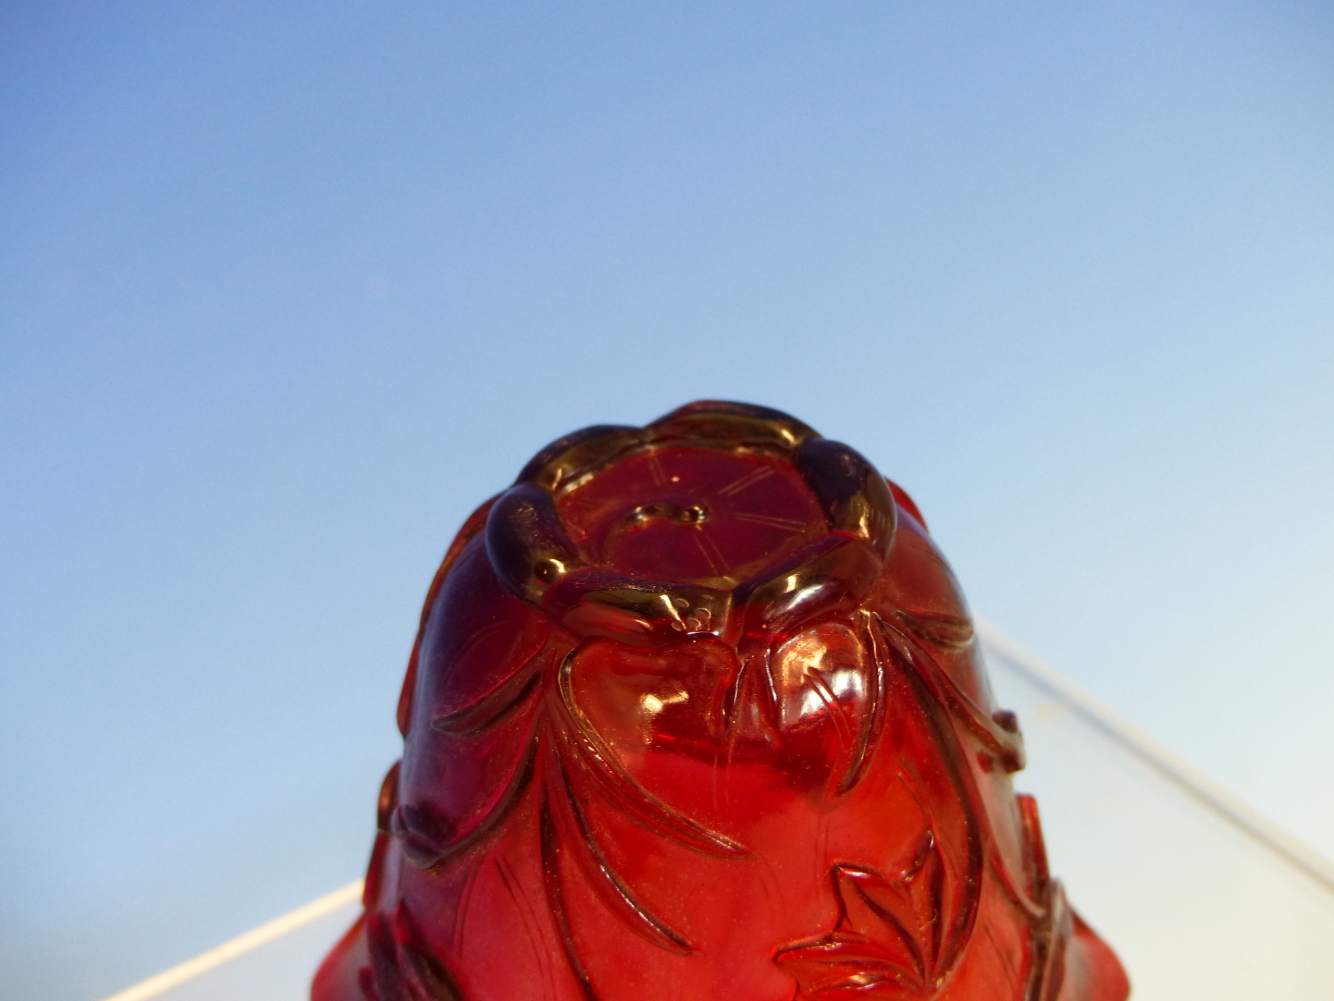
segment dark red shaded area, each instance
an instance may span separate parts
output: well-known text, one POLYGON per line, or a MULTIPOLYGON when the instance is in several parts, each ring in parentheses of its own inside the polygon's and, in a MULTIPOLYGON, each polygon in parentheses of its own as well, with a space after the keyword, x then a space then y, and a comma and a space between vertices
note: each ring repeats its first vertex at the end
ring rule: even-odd
POLYGON ((363 916, 325 960, 311 988, 314 1001, 836 1001, 1124 1001, 1129 985, 1113 953, 1070 908, 1049 870, 1035 803, 1010 786, 1024 753, 1016 720, 994 704, 961 590, 906 492, 882 480, 862 457, 775 410, 702 401, 642 429, 604 426, 557 440, 524 469, 518 484, 469 519, 431 587, 400 703, 405 755, 382 786, 363 916))
POLYGON ((677 447, 632 455, 562 497, 557 509, 572 538, 591 561, 625 573, 684 582, 740 581, 768 562, 827 532, 824 516, 812 492, 791 464, 767 453, 733 453, 695 448, 677 447))

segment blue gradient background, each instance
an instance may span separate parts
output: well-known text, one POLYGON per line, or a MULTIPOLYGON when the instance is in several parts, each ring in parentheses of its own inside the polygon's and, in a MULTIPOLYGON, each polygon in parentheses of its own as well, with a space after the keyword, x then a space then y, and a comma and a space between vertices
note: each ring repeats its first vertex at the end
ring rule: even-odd
POLYGON ((781 407, 859 448, 917 497, 979 612, 1315 848, 1334 856, 1334 672, 1334 12, 1319 2, 904 3, 9 3, 0 10, 0 997, 92 1001, 358 876, 365 862, 377 782, 398 749, 391 713, 423 591, 462 517, 551 437, 591 422, 642 423, 692 397, 732 397, 781 407))

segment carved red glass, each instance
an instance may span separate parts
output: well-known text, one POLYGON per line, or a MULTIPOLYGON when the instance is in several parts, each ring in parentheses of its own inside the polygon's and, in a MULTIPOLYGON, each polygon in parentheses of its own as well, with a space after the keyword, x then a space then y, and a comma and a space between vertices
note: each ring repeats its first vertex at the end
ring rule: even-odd
POLYGON ((531 460, 514 485, 471 515, 448 552, 429 592, 397 711, 406 751, 384 780, 362 916, 326 959, 313 982, 314 1001, 1123 1001, 1129 986, 1115 955, 1068 906, 1048 869, 1034 800, 1013 792, 1010 775, 1024 765, 1017 720, 994 706, 965 603, 914 502, 857 453, 776 410, 701 401, 642 428, 596 426, 558 440, 531 460))

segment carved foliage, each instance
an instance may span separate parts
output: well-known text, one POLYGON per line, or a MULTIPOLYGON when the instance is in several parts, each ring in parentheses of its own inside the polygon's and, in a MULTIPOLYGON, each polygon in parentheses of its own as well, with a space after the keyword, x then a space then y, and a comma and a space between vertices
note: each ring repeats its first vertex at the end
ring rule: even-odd
POLYGON ((371 965, 360 970, 360 986, 368 1001, 463 1001, 463 996, 447 970, 422 943, 414 923, 401 903, 391 916, 374 913, 367 914, 367 942, 371 965))
POLYGON ((817 1001, 846 997, 849 992, 876 999, 931 997, 942 978, 942 941, 945 918, 944 865, 933 838, 928 832, 910 869, 890 880, 870 869, 849 865, 834 865, 831 875, 839 907, 839 920, 834 930, 821 940, 781 951, 775 960, 798 981, 802 998, 817 1001))

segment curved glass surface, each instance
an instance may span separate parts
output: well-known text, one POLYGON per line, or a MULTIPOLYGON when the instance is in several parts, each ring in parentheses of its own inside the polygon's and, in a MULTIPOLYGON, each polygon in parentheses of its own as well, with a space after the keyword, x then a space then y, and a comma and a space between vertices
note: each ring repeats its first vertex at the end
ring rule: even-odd
MULTIPOLYGON (((1131 975, 1134 1001, 1328 1001, 1334 980, 1334 870, 1220 792, 992 630, 984 632, 984 644, 993 686, 1000 703, 1018 713, 1027 743, 1029 766, 1016 777, 1016 788, 1037 795, 1053 873, 1063 880, 1082 914, 1115 949, 1131 975)), ((243 998, 259 1001, 303 1001, 316 964, 359 912, 350 887, 184 967, 114 996, 110 1001, 220 1001, 243 998)))

